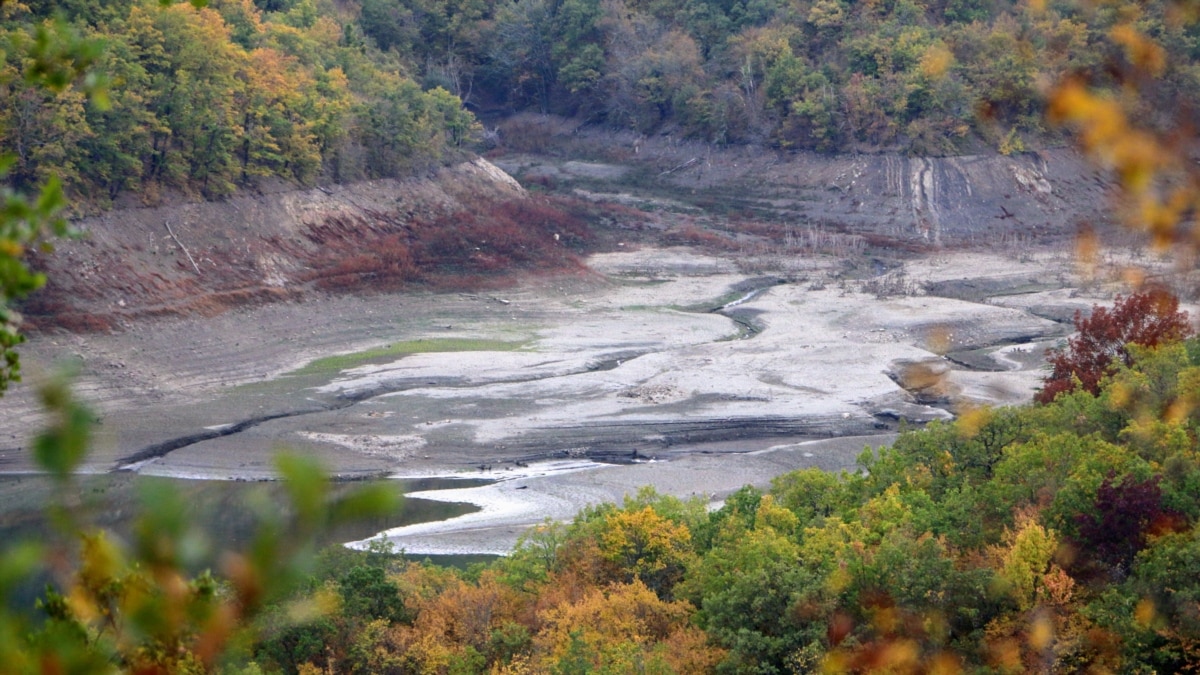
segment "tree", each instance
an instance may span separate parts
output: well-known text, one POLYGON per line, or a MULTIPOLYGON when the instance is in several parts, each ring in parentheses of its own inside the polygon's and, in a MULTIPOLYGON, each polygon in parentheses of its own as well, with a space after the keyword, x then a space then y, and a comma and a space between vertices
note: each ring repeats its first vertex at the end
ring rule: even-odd
POLYGON ((1136 556, 1133 566, 1133 573, 1122 589, 1123 593, 1110 593, 1106 599, 1133 598, 1136 602, 1124 602, 1120 617, 1103 617, 1113 630, 1127 637, 1123 646, 1130 670, 1139 665, 1142 672, 1194 672, 1200 664, 1200 651, 1196 647, 1200 634, 1200 585, 1193 569, 1200 551, 1200 527, 1188 531, 1161 536, 1136 556))
POLYGON ((419 28, 415 23, 412 10, 408 4, 386 0, 366 0, 362 3, 360 24, 365 34, 374 40, 379 49, 386 51, 394 49, 403 50, 418 42, 419 28))
POLYGON ((1090 316, 1085 317, 1077 310, 1074 321, 1077 334, 1069 339, 1066 347, 1051 350, 1048 355, 1052 370, 1034 399, 1041 404, 1050 403, 1061 393, 1081 389, 1094 395, 1099 392, 1101 379, 1112 371, 1115 360, 1128 365, 1133 361, 1127 345, 1134 344, 1152 347, 1161 343, 1181 340, 1191 335, 1193 330, 1189 324, 1187 313, 1178 311, 1178 298, 1162 288, 1152 288, 1124 297, 1118 296, 1111 310, 1095 305, 1090 316))
POLYGON ((722 651, 707 645, 703 635, 687 621, 693 609, 687 602, 663 600, 638 580, 629 583, 591 589, 579 601, 562 603, 546 611, 542 618, 543 628, 534 638, 534 650, 539 660, 532 669, 507 672, 595 673, 670 672, 687 673, 710 672, 722 655, 722 651))
POLYGON ((519 102, 536 104, 541 112, 549 112, 551 103, 550 95, 556 81, 556 71, 553 55, 551 28, 556 4, 545 0, 513 0, 498 7, 491 33, 492 47, 489 57, 498 68, 497 79, 508 82, 509 90, 504 93, 519 102))
POLYGON ((680 593, 699 607, 696 620, 718 644, 730 650, 723 667, 726 672, 751 673, 784 672, 785 660, 796 651, 819 639, 824 627, 822 622, 828 609, 820 578, 802 563, 802 550, 790 537, 799 520, 794 515, 777 505, 768 497, 762 499, 751 514, 755 522, 747 523, 743 517, 729 517, 722 522, 714 545, 690 571, 680 593))
POLYGON ((637 579, 662 597, 669 599, 677 582, 681 579, 692 557, 690 532, 685 526, 673 523, 659 515, 650 506, 637 511, 621 510, 606 518, 599 532, 599 554, 612 568, 612 575, 625 583, 637 579))
POLYGON ((1084 571, 1093 565, 1119 579, 1124 578, 1136 554, 1146 546, 1148 535, 1166 533, 1183 518, 1164 508, 1162 502, 1162 492, 1159 486, 1161 475, 1141 481, 1128 474, 1117 481, 1115 473, 1111 470, 1096 493, 1092 510, 1076 514, 1075 520, 1079 530, 1076 547, 1079 553, 1077 563, 1084 571))
POLYGON ((114 37, 106 40, 106 49, 98 68, 123 86, 110 92, 112 106, 105 109, 94 105, 87 106, 85 110, 88 125, 94 133, 82 140, 81 147, 89 159, 80 166, 84 185, 95 185, 99 190, 80 190, 78 185, 73 192, 87 191, 89 201, 105 207, 122 192, 141 188, 145 159, 153 153, 151 142, 154 131, 161 124, 145 103, 149 90, 149 79, 145 67, 139 60, 129 40, 126 36, 120 39, 114 37))

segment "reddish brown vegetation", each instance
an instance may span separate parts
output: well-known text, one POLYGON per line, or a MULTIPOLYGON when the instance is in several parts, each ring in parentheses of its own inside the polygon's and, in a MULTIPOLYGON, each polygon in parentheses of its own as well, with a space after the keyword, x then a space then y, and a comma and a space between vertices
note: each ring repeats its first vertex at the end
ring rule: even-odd
POLYGON ((114 316, 75 311, 68 305, 57 299, 48 299, 43 292, 35 305, 33 301, 26 302, 21 308, 25 311, 23 330, 30 333, 55 328, 77 333, 100 332, 107 332, 116 328, 114 316))
POLYGON ((1074 520, 1080 531, 1074 548, 1078 553, 1073 572, 1078 576, 1095 578, 1100 575, 1107 575, 1119 580, 1124 578, 1137 553, 1145 547, 1149 536, 1159 536, 1174 531, 1185 531, 1187 522, 1184 516, 1164 507, 1160 475, 1141 481, 1128 474, 1118 481, 1115 471, 1111 470, 1097 491, 1092 509, 1075 515, 1074 520))
POLYGON ((1053 370, 1034 399, 1041 404, 1050 403, 1061 393, 1081 389, 1094 395, 1099 392, 1101 379, 1112 370, 1117 361, 1129 366, 1131 357, 1125 345, 1134 344, 1152 347, 1161 343, 1182 340, 1193 334, 1187 314, 1178 310, 1178 298, 1165 289, 1152 288, 1123 298, 1118 296, 1112 309, 1096 306, 1087 318, 1077 311, 1074 320, 1077 334, 1069 339, 1066 347, 1052 350, 1047 355, 1053 370))
POLYGON ((736 240, 724 234, 692 224, 687 224, 664 234, 665 243, 676 245, 685 245, 702 247, 710 251, 734 251, 741 248, 736 240))
POLYGON ((545 199, 523 199, 477 205, 475 209, 405 222, 393 216, 373 213, 367 218, 332 218, 308 231, 308 239, 319 247, 308 259, 311 271, 305 278, 324 290, 392 289, 419 281, 439 287, 474 287, 488 284, 486 278, 514 271, 554 272, 577 269, 580 264, 578 254, 588 249, 594 238, 576 203, 545 199))

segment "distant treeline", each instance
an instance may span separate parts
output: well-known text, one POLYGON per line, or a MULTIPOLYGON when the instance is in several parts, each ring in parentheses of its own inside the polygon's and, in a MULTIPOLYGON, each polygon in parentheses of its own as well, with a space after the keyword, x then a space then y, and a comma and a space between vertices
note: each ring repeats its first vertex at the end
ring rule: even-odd
POLYGON ((425 79, 474 84, 451 90, 505 102, 510 109, 536 108, 651 133, 664 129, 713 142, 769 142, 780 147, 832 151, 890 150, 921 154, 950 154, 986 145, 1007 153, 1044 140, 1043 89, 1066 75, 1080 75, 1094 85, 1118 89, 1131 62, 1155 61, 1156 85, 1138 82, 1147 99, 1142 112, 1146 119, 1198 100, 1197 28, 1180 6, 1158 0, 1134 4, 997 0, 519 0, 495 4, 492 14, 473 0, 454 0, 444 16, 479 16, 477 22, 440 22, 441 7, 402 9, 391 0, 364 0, 361 27, 381 45, 424 65, 425 79), (421 36, 406 53, 405 29, 421 36))
POLYGON ((1123 63, 1145 57, 1146 44, 1121 39, 1127 28, 1151 39, 1162 77, 1145 98, 1144 118, 1198 101, 1200 34, 1169 2, 1153 0, 1135 5, 999 0, 447 0, 213 0, 202 10, 185 3, 164 9, 152 0, 5 3, 0 15, 9 43, 0 93, 0 139, 18 157, 9 182, 24 187, 53 172, 94 201, 126 191, 178 186, 212 198, 262 176, 342 181, 401 173, 438 159, 473 135, 474 117, 462 108, 501 114, 526 110, 555 113, 645 133, 665 131, 718 143, 765 142, 781 147, 830 151, 892 150, 920 154, 946 154, 987 147, 1009 153, 1042 144, 1054 133, 1043 123, 1042 86, 1071 72, 1117 90, 1123 63), (100 110, 72 92, 54 96, 26 87, 15 74, 26 64, 35 27, 53 15, 108 43, 97 69, 110 79, 111 109, 100 110))

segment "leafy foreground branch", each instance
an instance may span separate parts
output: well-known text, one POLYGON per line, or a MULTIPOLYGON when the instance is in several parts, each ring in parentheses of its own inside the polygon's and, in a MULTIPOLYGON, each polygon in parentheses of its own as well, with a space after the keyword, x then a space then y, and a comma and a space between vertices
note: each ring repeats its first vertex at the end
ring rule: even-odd
POLYGON ((260 639, 267 607, 290 623, 310 621, 336 610, 337 599, 318 594, 288 600, 299 583, 311 576, 316 560, 314 535, 323 528, 347 519, 394 513, 397 507, 395 493, 382 485, 367 486, 335 500, 329 498, 329 480, 312 460, 287 455, 279 456, 276 467, 288 491, 288 506, 266 505, 259 510, 257 531, 246 550, 222 552, 218 572, 189 573, 213 555, 188 516, 189 505, 165 483, 146 488, 130 545, 106 531, 90 527, 79 518, 79 490, 72 477, 89 445, 90 414, 72 398, 64 379, 45 386, 41 398, 55 421, 33 444, 38 465, 54 478, 56 496, 49 508, 56 531, 44 541, 8 544, 0 555, 0 652, 4 673, 184 673, 235 672, 260 639), (14 607, 14 598, 23 587, 47 577, 52 581, 38 605, 42 616, 35 617, 28 607, 14 607))

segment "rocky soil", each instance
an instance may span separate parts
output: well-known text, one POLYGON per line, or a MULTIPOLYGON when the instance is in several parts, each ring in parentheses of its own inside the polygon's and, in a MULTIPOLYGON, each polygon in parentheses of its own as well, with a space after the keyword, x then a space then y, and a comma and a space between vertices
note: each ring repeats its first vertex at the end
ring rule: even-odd
MULTIPOLYGON (((74 222, 80 237, 55 242, 55 251, 34 261, 51 282, 21 308, 29 322, 48 331, 61 328, 71 332, 98 332, 132 329, 136 320, 178 316, 213 316, 234 308, 305 299, 318 295, 332 272, 328 252, 335 251, 348 259, 355 252, 338 248, 345 232, 366 246, 389 232, 402 233, 418 222, 527 196, 517 182, 490 163, 480 159, 444 168, 429 176, 306 189, 283 186, 259 194, 244 192, 223 201, 122 208, 74 222)), ((358 291, 371 291, 369 278, 358 280, 358 291)))

